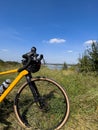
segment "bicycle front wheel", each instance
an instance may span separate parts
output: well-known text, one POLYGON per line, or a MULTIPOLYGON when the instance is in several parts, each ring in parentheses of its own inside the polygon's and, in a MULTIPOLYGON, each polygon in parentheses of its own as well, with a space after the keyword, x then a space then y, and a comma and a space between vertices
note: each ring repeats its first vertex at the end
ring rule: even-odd
POLYGON ((66 122, 68 118, 69 112, 69 101, 66 93, 64 89, 56 82, 50 79, 42 77, 43 78, 39 77, 40 78, 34 78, 31 80, 35 83, 40 94, 40 99, 42 99, 43 100, 46 107, 46 109, 41 109, 38 101, 35 100, 30 89, 28 85, 28 83, 26 83, 23 85, 22 85, 17 94, 15 99, 15 103, 14 107, 15 113, 19 121, 22 125, 24 127, 29 127, 33 130, 59 130, 66 122))

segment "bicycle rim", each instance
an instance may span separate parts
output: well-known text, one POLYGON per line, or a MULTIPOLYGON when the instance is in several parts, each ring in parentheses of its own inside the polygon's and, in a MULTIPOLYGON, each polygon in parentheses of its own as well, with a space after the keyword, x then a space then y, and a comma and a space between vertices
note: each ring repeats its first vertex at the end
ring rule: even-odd
POLYGON ((59 84, 52 80, 47 78, 34 78, 36 79, 32 79, 35 83, 37 87, 42 99, 43 99, 45 104, 46 104, 46 110, 44 110, 39 107, 39 103, 35 101, 34 100, 33 96, 30 89, 29 88, 27 83, 24 84, 19 90, 16 96, 15 100, 15 104, 14 106, 16 115, 20 123, 25 127, 29 127, 33 130, 57 130, 61 128, 65 123, 67 120, 69 113, 69 103, 68 98, 64 90, 59 84))

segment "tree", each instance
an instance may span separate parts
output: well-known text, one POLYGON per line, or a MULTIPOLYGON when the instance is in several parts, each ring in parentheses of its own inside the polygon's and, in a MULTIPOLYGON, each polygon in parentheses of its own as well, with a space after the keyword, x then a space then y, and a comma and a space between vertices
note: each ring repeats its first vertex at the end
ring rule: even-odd
POLYGON ((79 71, 81 72, 85 71, 86 72, 91 71, 92 67, 91 62, 91 60, 90 60, 88 55, 83 55, 82 58, 79 58, 79 64, 78 62, 79 71))
POLYGON ((62 68, 63 70, 67 70, 68 68, 67 64, 66 63, 65 61, 62 68))
POLYGON ((81 72, 86 71, 84 72, 94 71, 98 71, 98 42, 94 42, 90 45, 92 46, 86 50, 84 54, 83 56, 82 54, 82 58, 79 58, 79 62, 78 65, 79 69, 81 72))
POLYGON ((0 58, 0 63, 4 63, 5 62, 1 59, 0 58))
POLYGON ((94 43, 93 41, 91 48, 91 49, 88 50, 88 54, 90 58, 90 59, 92 62, 92 67, 93 71, 98 71, 98 42, 94 43))

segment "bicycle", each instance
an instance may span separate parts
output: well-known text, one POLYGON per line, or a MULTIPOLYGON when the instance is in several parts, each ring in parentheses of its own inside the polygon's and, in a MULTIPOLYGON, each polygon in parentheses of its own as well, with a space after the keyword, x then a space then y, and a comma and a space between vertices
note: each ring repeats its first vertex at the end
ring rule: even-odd
POLYGON ((69 102, 68 97, 65 91, 61 85, 60 85, 55 81, 46 77, 33 77, 32 74, 40 70, 41 64, 41 60, 43 59, 43 55, 40 55, 36 53, 36 48, 34 47, 33 46, 30 52, 23 55, 23 59, 22 61, 23 67, 16 69, 3 72, 0 72, 0 75, 14 73, 19 73, 17 77, 11 83, 7 89, 0 95, 0 102, 2 102, 15 86, 25 75, 26 79, 26 82, 21 86, 16 94, 14 102, 14 111, 18 120, 23 128, 29 128, 33 130, 59 130, 66 122, 68 118, 69 114, 69 102))

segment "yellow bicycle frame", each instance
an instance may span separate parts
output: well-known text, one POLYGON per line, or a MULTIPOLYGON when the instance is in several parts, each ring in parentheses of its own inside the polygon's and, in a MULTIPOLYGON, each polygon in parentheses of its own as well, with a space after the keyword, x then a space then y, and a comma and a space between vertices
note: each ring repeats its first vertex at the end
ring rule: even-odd
MULTIPOLYGON (((19 81, 20 81, 22 77, 28 74, 28 71, 26 70, 22 70, 24 71, 21 71, 18 75, 12 82, 9 86, 3 93, 0 97, 0 101, 1 103, 4 99, 11 91, 19 81)), ((1 75, 7 74, 14 73, 18 72, 18 69, 13 69, 15 70, 4 71, 6 72, 0 72, 0 76, 1 75)))

